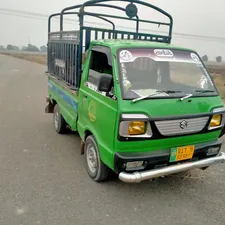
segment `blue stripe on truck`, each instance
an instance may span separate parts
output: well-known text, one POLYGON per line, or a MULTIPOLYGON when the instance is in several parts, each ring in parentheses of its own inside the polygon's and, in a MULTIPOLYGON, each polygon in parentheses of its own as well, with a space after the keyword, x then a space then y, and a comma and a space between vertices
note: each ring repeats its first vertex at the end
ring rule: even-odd
POLYGON ((77 110, 77 107, 78 105, 76 101, 64 92, 61 90, 50 81, 48 81, 48 87, 58 94, 59 94, 62 99, 70 105, 73 109, 77 110))

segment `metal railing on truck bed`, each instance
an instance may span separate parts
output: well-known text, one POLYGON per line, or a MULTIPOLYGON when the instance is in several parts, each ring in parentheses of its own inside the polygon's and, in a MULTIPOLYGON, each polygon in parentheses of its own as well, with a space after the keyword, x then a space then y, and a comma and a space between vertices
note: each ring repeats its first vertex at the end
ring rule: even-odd
POLYGON ((83 4, 73 6, 65 8, 61 12, 50 15, 48 22, 48 73, 67 84, 70 88, 75 90, 79 88, 82 71, 82 54, 89 48, 90 40, 102 39, 124 39, 143 40, 167 43, 171 43, 173 22, 171 15, 159 8, 155 6, 145 2, 137 0, 91 0, 93 1, 88 1, 83 4), (165 22, 146 20, 140 19, 136 5, 141 5, 155 10, 167 17, 169 22, 165 22), (169 27, 168 35, 161 35, 145 33, 140 33, 139 30, 140 23, 157 24, 169 27), (117 9, 126 13, 127 17, 123 17, 114 15, 86 12, 85 7, 97 7, 95 6, 117 9), (116 30, 116 25, 110 20, 108 18, 127 20, 136 22, 136 27, 135 32, 116 30), (63 27, 64 23, 64 15, 77 15, 79 18, 79 31, 64 31, 63 27), (97 18, 109 23, 112 27, 112 29, 97 28, 92 26, 84 26, 84 16, 89 16, 97 18), (60 28, 58 32, 51 32, 51 19, 57 16, 60 16, 60 28), (127 2, 129 3, 125 8, 114 5, 106 4, 102 4, 102 2, 112 2, 110 1, 121 2, 127 2), (79 10, 76 12, 69 10, 79 10))

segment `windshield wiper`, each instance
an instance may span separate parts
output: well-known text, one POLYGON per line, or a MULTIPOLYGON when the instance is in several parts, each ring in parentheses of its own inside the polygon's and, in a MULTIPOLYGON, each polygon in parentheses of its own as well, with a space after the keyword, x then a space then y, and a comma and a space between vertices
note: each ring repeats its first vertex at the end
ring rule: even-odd
POLYGON ((156 93, 146 96, 142 96, 132 100, 132 102, 135 102, 133 103, 140 101, 151 97, 156 96, 162 93, 170 94, 175 93, 179 93, 183 91, 179 91, 167 90, 159 90, 157 91, 156 92, 156 93))
POLYGON ((180 97, 180 101, 182 101, 189 98, 193 96, 193 94, 187 94, 187 95, 181 98, 180 97))
POLYGON ((213 90, 197 90, 194 92, 203 93, 211 93, 216 91, 213 90))
MULTIPOLYGON (((197 94, 206 93, 211 93, 216 91, 210 90, 196 90, 195 92, 199 93, 197 94)), ((180 100, 182 101, 189 98, 193 96, 195 94, 187 94, 187 95, 181 98, 180 100)))
POLYGON ((160 93, 164 93, 168 94, 175 93, 180 93, 184 91, 172 90, 160 90, 155 92, 160 93))

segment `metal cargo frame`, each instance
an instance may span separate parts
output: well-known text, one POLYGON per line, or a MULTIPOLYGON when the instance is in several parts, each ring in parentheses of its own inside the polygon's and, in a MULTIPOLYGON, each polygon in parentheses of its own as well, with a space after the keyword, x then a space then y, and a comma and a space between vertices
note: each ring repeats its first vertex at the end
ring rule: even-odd
POLYGON ((88 49, 92 39, 98 39, 100 34, 101 39, 121 39, 142 40, 169 43, 171 42, 172 36, 173 20, 172 16, 163 10, 151 4, 138 0, 92 0, 81 4, 65 8, 61 12, 50 15, 48 21, 48 73, 67 84, 70 88, 75 90, 79 88, 82 71, 82 53, 88 49), (138 14, 130 15, 126 8, 108 4, 102 4, 105 2, 112 2, 110 1, 119 2, 126 2, 133 4, 142 5, 155 10, 167 17, 169 19, 168 23, 158 21, 144 20, 139 18, 138 14), (158 24, 159 25, 168 26, 169 30, 168 35, 159 35, 139 32, 139 27, 140 23, 158 24), (136 27, 135 32, 116 30, 116 25, 107 18, 112 18, 124 20, 135 21, 136 23, 136 27), (111 8, 123 11, 127 14, 127 17, 118 16, 99 13, 93 13, 84 11, 88 7, 102 7, 111 8), (63 31, 64 17, 66 15, 77 15, 79 18, 79 31, 63 31), (102 20, 109 23, 112 27, 112 29, 106 29, 87 26, 84 25, 84 16, 91 16, 102 20), (51 19, 57 16, 60 16, 60 27, 58 32, 51 32, 51 19), (75 12, 70 10, 78 10, 75 12))

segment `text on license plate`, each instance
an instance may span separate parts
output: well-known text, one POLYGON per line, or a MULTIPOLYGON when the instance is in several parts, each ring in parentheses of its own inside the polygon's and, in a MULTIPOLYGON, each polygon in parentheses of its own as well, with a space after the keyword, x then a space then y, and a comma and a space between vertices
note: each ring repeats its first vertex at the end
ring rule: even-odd
POLYGON ((170 162, 174 162, 179 161, 190 159, 193 157, 195 146, 193 145, 191 146, 186 146, 174 148, 171 149, 170 162))

